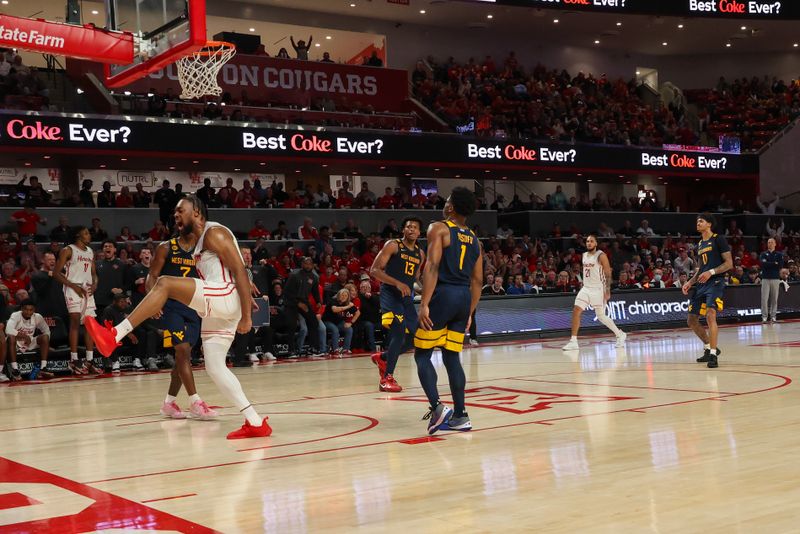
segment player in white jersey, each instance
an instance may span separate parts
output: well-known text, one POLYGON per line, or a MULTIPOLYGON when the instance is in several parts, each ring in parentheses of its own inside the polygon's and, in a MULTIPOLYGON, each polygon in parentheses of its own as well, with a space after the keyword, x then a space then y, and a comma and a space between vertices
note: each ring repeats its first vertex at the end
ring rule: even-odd
POLYGON ((20 310, 12 313, 6 324, 5 331, 9 341, 9 356, 11 371, 11 379, 15 381, 22 380, 17 365, 17 353, 39 350, 40 354, 40 366, 32 372, 31 378, 37 377, 41 379, 52 378, 54 374, 46 370, 49 350, 50 329, 41 314, 35 312, 35 303, 29 299, 20 303, 20 310), (37 330, 41 333, 37 336, 34 334, 37 330))
POLYGON ((579 350, 577 336, 579 331, 582 312, 589 307, 593 308, 599 321, 611 330, 616 336, 616 347, 623 347, 627 336, 624 332, 618 329, 611 318, 606 315, 605 306, 610 297, 610 288, 612 276, 612 270, 606 254, 598 248, 597 238, 593 235, 589 235, 586 240, 587 252, 583 253, 582 262, 583 285, 576 298, 573 310, 571 336, 569 343, 562 348, 564 351, 579 350))
POLYGON ((247 419, 240 429, 228 434, 228 439, 236 439, 269 436, 272 432, 266 417, 262 419, 244 394, 237 378, 226 366, 226 356, 236 332, 247 334, 252 328, 251 287, 235 237, 229 229, 217 223, 207 221, 207 207, 194 194, 180 200, 175 209, 176 228, 183 235, 194 234, 197 239, 195 248, 196 268, 201 279, 161 276, 145 297, 124 321, 114 326, 100 326, 93 318, 87 318, 86 327, 101 353, 107 357, 115 350, 120 340, 143 321, 159 312, 169 298, 185 304, 196 311, 202 319, 201 336, 203 343, 206 370, 217 386, 247 419))
POLYGON ((94 296, 98 281, 96 271, 93 251, 90 246, 91 238, 89 231, 86 227, 81 226, 74 229, 74 242, 60 251, 53 273, 54 279, 63 285, 63 290, 70 321, 69 328, 70 362, 69 367, 75 375, 84 375, 88 373, 101 374, 101 370, 94 365, 93 342, 87 332, 85 336, 86 356, 85 364, 78 359, 77 349, 80 325, 85 322, 85 317, 96 317, 96 308, 94 296))

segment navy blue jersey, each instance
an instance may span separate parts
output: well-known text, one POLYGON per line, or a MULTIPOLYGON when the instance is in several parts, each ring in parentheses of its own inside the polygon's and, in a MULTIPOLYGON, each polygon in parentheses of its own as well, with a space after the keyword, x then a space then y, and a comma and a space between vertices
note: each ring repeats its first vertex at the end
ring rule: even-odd
MULTIPOLYGON (((422 255, 419 246, 415 243, 413 249, 409 248, 404 244, 402 239, 395 239, 398 246, 398 252, 390 257, 386 265, 385 272, 393 278, 408 286, 413 295, 413 286, 422 263, 422 255)), ((382 290, 388 287, 397 291, 393 286, 384 285, 382 290)))
POLYGON ((193 251, 185 251, 180 245, 177 238, 173 238, 168 241, 168 254, 162 269, 161 274, 170 276, 183 277, 198 278, 196 267, 196 261, 193 256, 193 251))
POLYGON ((443 249, 438 276, 438 282, 442 284, 465 286, 470 286, 473 269, 481 253, 480 243, 476 235, 468 228, 461 228, 451 221, 444 221, 450 231, 450 245, 443 249))
MULTIPOLYGON (((724 236, 717 234, 713 234, 708 240, 700 240, 697 250, 697 258, 699 265, 699 270, 698 275, 715 268, 721 266, 724 262, 722 254, 731 250, 724 236)), ((717 273, 711 277, 709 281, 725 276, 721 273, 717 273)))

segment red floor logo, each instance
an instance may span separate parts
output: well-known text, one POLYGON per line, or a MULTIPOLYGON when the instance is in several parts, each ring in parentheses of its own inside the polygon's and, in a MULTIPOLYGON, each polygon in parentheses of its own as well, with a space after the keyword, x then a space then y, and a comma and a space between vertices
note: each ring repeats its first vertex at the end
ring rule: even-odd
MULTIPOLYGON (((638 400, 640 397, 571 394, 521 390, 496 386, 487 386, 465 390, 465 405, 469 407, 484 408, 520 415, 547 410, 559 405, 579 403, 597 403, 632 400, 638 400)), ((428 402, 424 395, 404 397, 395 397, 391 400, 422 402, 428 402)))

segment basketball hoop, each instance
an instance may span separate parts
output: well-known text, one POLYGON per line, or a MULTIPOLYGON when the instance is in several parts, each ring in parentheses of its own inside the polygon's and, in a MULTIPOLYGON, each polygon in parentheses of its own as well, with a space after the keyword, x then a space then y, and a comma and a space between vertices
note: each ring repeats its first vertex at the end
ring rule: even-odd
POLYGON ((217 81, 219 70, 235 55, 236 49, 234 44, 221 41, 208 41, 203 49, 181 58, 176 61, 179 81, 182 88, 181 99, 189 99, 202 97, 208 95, 218 96, 223 92, 217 81))

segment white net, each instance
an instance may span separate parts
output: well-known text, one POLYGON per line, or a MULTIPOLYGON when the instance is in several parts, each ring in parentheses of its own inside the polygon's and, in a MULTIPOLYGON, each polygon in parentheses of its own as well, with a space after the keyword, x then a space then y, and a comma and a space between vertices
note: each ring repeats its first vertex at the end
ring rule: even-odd
POLYGON ((182 88, 180 99, 187 99, 199 98, 208 95, 218 96, 223 92, 217 81, 220 69, 235 55, 236 50, 233 44, 222 42, 209 42, 203 49, 180 59, 176 61, 179 81, 182 88))

